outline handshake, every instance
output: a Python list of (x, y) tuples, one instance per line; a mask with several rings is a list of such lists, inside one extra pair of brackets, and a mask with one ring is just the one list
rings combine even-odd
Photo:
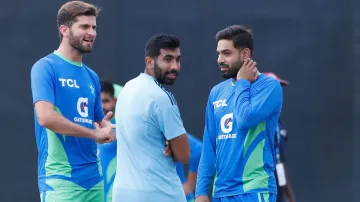
[(113, 112), (108, 112), (102, 121), (100, 126), (99, 124), (95, 122), (95, 128), (92, 132), (92, 136), (91, 138), (95, 140), (100, 144), (108, 143), (112, 142), (116, 140), (116, 136), (113, 129), (115, 129), (115, 125), (110, 122), (112, 115), (113, 117)]

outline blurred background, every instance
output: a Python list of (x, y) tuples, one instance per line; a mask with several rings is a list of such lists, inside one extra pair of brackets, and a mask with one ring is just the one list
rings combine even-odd
[[(183, 57), (181, 72), (177, 81), (170, 89), (176, 96), (187, 131), (200, 138), (203, 132), (206, 101), (211, 88), (222, 80), (217, 63), (215, 35), (218, 31), (230, 25), (237, 24), (248, 26), (253, 29), (255, 36), (254, 60), (256, 60), (260, 71), (270, 71), (289, 81), (290, 85), (284, 89), (284, 108), (281, 118), (288, 130), (288, 141), (286, 155), (292, 184), (298, 202), (331, 202), (360, 201), (360, 69), (360, 1), (340, 0), (247, 1), (231, 0), (214, 1), (210, 0), (158, 0), (114, 1), (96, 0), (91, 2), (104, 9), (98, 19), (98, 35), (93, 52), (85, 56), (84, 62), (98, 73), (101, 79), (107, 79), (122, 85), (144, 70), (144, 46), (149, 37), (155, 33), (164, 32), (178, 36), (181, 41), (181, 50)], [(56, 23), (56, 16), (59, 8), (65, 1), (60, 0), (46, 1), (35, 0), (31, 1), (0, 1), (0, 66), (3, 72), (0, 76), (2, 138), (0, 171), (2, 180), (0, 191), (0, 202), (33, 202), (40, 201), (37, 184), (37, 160), (30, 81), (30, 69), (38, 59), (54, 51), (60, 45)]]

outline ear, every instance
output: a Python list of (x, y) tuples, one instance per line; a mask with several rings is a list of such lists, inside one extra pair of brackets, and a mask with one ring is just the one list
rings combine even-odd
[(241, 58), (243, 61), (248, 59), (251, 58), (251, 50), (249, 48), (245, 48), (242, 50), (241, 57)]
[(154, 66), (154, 59), (151, 57), (147, 56), (145, 59), (145, 63), (147, 68), (153, 68)]
[(69, 27), (65, 26), (66, 25), (61, 25), (59, 28), (59, 32), (63, 35), (63, 39), (65, 37), (69, 37), (70, 34), (69, 31), (70, 30)]

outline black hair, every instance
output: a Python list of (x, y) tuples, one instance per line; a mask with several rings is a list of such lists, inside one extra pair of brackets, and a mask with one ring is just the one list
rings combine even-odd
[(114, 87), (112, 82), (106, 81), (104, 80), (100, 82), (101, 86), (101, 92), (109, 93), (110, 95), (114, 97), (114, 91), (115, 93)]
[(221, 40), (232, 40), (233, 42), (234, 47), (239, 49), (242, 48), (249, 48), (252, 53), (254, 48), (253, 41), (254, 39), (252, 30), (241, 25), (233, 25), (219, 31), (216, 35), (216, 41), (218, 42)]
[(174, 36), (166, 34), (158, 34), (153, 36), (147, 41), (147, 43), (145, 49), (145, 57), (150, 57), (155, 58), (160, 55), (160, 49), (175, 49), (180, 47), (180, 43), (179, 39)]

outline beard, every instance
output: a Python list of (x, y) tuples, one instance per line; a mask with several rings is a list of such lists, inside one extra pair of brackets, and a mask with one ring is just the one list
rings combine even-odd
[(178, 71), (174, 70), (168, 71), (164, 71), (163, 68), (160, 67), (156, 61), (154, 61), (154, 69), (155, 77), (158, 82), (162, 84), (169, 85), (173, 85), (175, 83), (176, 77), (175, 79), (171, 79), (166, 76), (169, 74), (174, 74), (178, 75)]
[(227, 67), (227, 71), (221, 71), (222, 75), (222, 77), (227, 79), (230, 78), (234, 78), (236, 77), (238, 72), (242, 66), (243, 64), (243, 60), (242, 62), (239, 58), (239, 60), (230, 65), (224, 63), (220, 63), (220, 66), (223, 67)]
[[(83, 41), (81, 37), (76, 37), (74, 36), (72, 31), (70, 30), (69, 44), (72, 46), (70, 47), (72, 47), (78, 51), (83, 54), (84, 53), (88, 53), (92, 52), (93, 47), (92, 45), (86, 46), (83, 45), (82, 42)], [(94, 42), (93, 40), (92, 44)]]

